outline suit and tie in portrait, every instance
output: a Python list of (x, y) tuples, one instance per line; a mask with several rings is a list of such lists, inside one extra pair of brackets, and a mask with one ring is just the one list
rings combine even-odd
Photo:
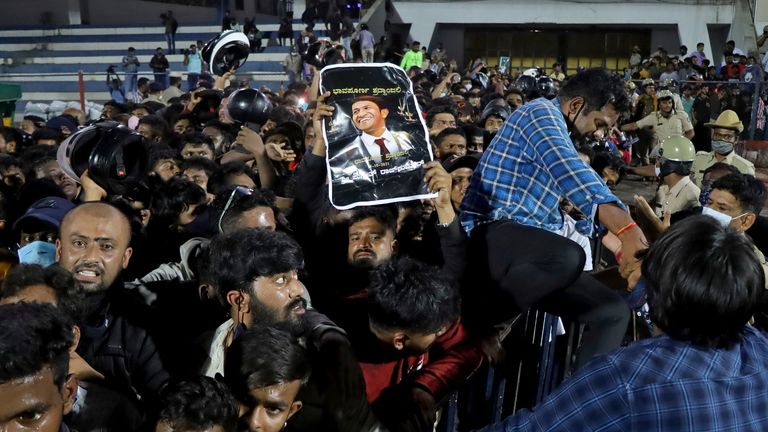
[[(393, 178), (389, 179), (380, 173), (403, 166), (420, 166), (429, 157), (415, 150), (410, 133), (403, 131), (392, 131), (387, 128), (386, 119), (389, 114), (389, 109), (381, 98), (366, 95), (356, 97), (351, 104), (351, 121), (359, 133), (331, 144), (328, 149), (329, 165), (334, 185), (337, 189), (337, 196), (345, 191), (357, 191), (356, 200), (372, 201), (381, 199), (389, 194), (390, 189), (402, 187), (402, 179)], [(333, 203), (342, 206), (345, 203)], [(375, 188), (370, 186), (376, 182)]]

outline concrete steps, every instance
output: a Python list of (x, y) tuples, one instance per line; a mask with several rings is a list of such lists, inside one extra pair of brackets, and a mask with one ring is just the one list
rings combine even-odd
[[(122, 77), (121, 61), (128, 47), (135, 47), (140, 62), (139, 77), (155, 78), (148, 64), (157, 47), (167, 48), (162, 26), (113, 27), (82, 27), (0, 29), (0, 81), (22, 84), (22, 100), (17, 103), (17, 119), (22, 115), (27, 102), (49, 103), (54, 100), (69, 102), (79, 100), (78, 72), (83, 70), (86, 101), (102, 103), (110, 99), (106, 87), (106, 70), (111, 64)], [(277, 32), (279, 25), (273, 22), (257, 22), (256, 26), (265, 36), (262, 40), (263, 52), (251, 54), (247, 62), (238, 72), (238, 78), (249, 78), (254, 86), (266, 86), (275, 89), (288, 80), (282, 69), (282, 62), (289, 51), (289, 47), (276, 46), (267, 48), (270, 32)], [(167, 54), (171, 72), (180, 72), (185, 75), (186, 68), (183, 64), (183, 55), (179, 52), (199, 40), (207, 41), (220, 32), (220, 26), (181, 26), (176, 35), (177, 54)], [(298, 19), (293, 23), (294, 37), (298, 36), (304, 25)], [(321, 38), (325, 37), (321, 24), (315, 33)], [(184, 82), (182, 89), (187, 89)]]

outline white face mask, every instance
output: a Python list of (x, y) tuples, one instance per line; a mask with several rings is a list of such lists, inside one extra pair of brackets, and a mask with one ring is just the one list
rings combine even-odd
[(717, 220), (723, 227), (728, 227), (732, 221), (741, 218), (749, 213), (745, 213), (740, 215), (732, 218), (732, 217), (728, 215), (713, 209), (709, 207), (702, 207), (702, 215), (710, 216)]

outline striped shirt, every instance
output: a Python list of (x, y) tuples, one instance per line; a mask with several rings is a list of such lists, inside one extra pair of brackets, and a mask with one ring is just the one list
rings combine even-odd
[(524, 225), (536, 227), (555, 232), (563, 227), (563, 219), (559, 209), (560, 198), (565, 197), (590, 219), (577, 222), (577, 231), (590, 237), (598, 205), (612, 202), (625, 209), (622, 203), (613, 194), (598, 174), (588, 165), (580, 159), (568, 133), (568, 129), (557, 102), (541, 98), (523, 105), (514, 112), (497, 133), (473, 174), (470, 184), (462, 202), (460, 215), (463, 228), (469, 233), (477, 225), (498, 220), (511, 220)]
[(763, 333), (750, 326), (745, 326), (741, 341), (729, 349), (703, 348), (665, 336), (639, 341), (608, 355), (597, 356), (531, 411), (521, 410), (498, 424), (489, 426), (480, 432), (549, 431), (614, 431), (631, 432), (672, 431), (677, 432), (768, 431), (768, 340)]

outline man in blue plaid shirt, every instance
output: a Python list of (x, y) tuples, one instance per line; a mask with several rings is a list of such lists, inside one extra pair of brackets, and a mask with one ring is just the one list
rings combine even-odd
[(518, 108), (500, 129), (481, 159), (462, 202), (461, 223), (471, 238), (472, 258), (487, 259), (472, 267), (489, 269), (490, 281), (491, 291), (481, 296), (488, 299), (487, 304), (480, 306), (484, 319), (499, 322), (508, 320), (534, 306), (539, 309), (587, 324), (576, 366), (581, 365), (593, 355), (616, 348), (624, 335), (629, 314), (626, 304), (617, 294), (582, 272), (585, 258), (583, 250), (575, 243), (555, 233), (564, 226), (559, 204), (563, 196), (589, 218), (578, 223), (577, 229), (588, 236), (592, 233), (594, 223), (599, 222), (622, 240), (621, 270), (633, 286), (639, 276), (639, 262), (633, 255), (646, 247), (645, 238), (622, 204), (612, 193), (597, 173), (578, 157), (573, 140), (589, 135), (599, 138), (616, 122), (621, 112), (628, 110), (630, 104), (621, 79), (603, 68), (585, 70), (572, 77), (564, 84), (556, 100), (536, 99)]
[(768, 431), (768, 338), (747, 323), (758, 309), (764, 289), (764, 273), (754, 253), (752, 241), (737, 231), (721, 226), (717, 220), (708, 216), (696, 216), (677, 223), (648, 250), (642, 266), (652, 321), (665, 335), (634, 343), (611, 354), (596, 357), (560, 386), (532, 411), (522, 410), (497, 424), (486, 427), (482, 432), (543, 431), (672, 431), (677, 432)]

